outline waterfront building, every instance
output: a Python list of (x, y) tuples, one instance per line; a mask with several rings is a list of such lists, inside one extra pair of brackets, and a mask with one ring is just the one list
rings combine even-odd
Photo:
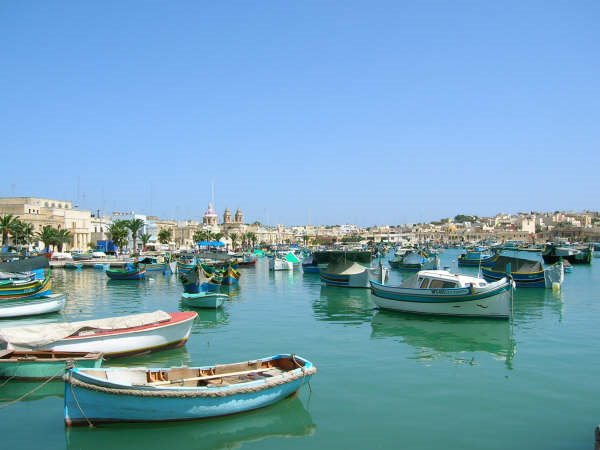
[[(35, 232), (40, 232), (44, 226), (50, 226), (58, 230), (65, 229), (69, 231), (72, 237), (72, 242), (64, 244), (64, 250), (88, 250), (91, 239), (90, 227), (91, 223), (91, 212), (87, 210), (80, 210), (69, 201), (35, 197), (6, 197), (0, 199), (0, 215), (12, 214), (18, 217), (20, 221), (33, 225)], [(43, 244), (38, 243), (38, 248)]]

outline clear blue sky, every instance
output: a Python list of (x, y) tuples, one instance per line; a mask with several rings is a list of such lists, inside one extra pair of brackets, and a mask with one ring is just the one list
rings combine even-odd
[(429, 221), (461, 213), (482, 215), (523, 210), (600, 209), (600, 1), (258, 1), (142, 1), (61, 2), (5, 0), (0, 3), (0, 147), (3, 162), (0, 196), (38, 196), (77, 200), (78, 185), (81, 208), (132, 211), (169, 217), (199, 219), (207, 206), (213, 178), (217, 210), (242, 208), (249, 222), (329, 224), (351, 222), (364, 225)]

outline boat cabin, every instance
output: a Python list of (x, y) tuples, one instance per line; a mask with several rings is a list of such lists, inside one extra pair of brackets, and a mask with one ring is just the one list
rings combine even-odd
[(472, 285), (482, 287), (487, 285), (487, 282), (483, 279), (459, 274), (455, 274), (442, 270), (428, 270), (418, 272), (416, 282), (416, 287), (423, 289), (457, 288), (469, 287)]

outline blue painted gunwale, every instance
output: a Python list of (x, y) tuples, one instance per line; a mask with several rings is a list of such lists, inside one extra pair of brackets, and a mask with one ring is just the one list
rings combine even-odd
[[(266, 386), (267, 380), (263, 379), (222, 386), (202, 386), (198, 387), (182, 386), (157, 387), (149, 386), (131, 386), (117, 385), (101, 379), (87, 376), (77, 368), (68, 369), (65, 379), (64, 416), (66, 425), (81, 425), (89, 423), (127, 421), (127, 422), (191, 420), (239, 413), (271, 405), (293, 394), (311, 379), (313, 373), (304, 373), (309, 369), (313, 370), (314, 366), (311, 362), (298, 356), (294, 356), (303, 366), (289, 371), (288, 374), (300, 375), (299, 378), (274, 386)], [(89, 389), (68, 383), (71, 377), (102, 388), (137, 390), (156, 395), (146, 396), (133, 395), (125, 393), (112, 393)], [(202, 391), (221, 394), (212, 397), (188, 396), (184, 394)], [(273, 360), (292, 356), (287, 353), (257, 360), (262, 361)], [(181, 396), (174, 395), (169, 397), (161, 396), (161, 391), (180, 392)], [(256, 388), (255, 392), (236, 393), (240, 388)], [(205, 366), (200, 369), (209, 369), (215, 366)], [(157, 368), (151, 371), (167, 370)], [(264, 384), (265, 389), (258, 389)], [(111, 369), (98, 369), (103, 371)]]
[[(517, 287), (545, 287), (545, 281), (544, 272), (520, 273), (511, 273), (511, 276), (515, 282)], [(507, 276), (505, 272), (499, 272), (491, 270), (488, 268), (482, 268), (482, 276), (489, 281), (496, 281)]]

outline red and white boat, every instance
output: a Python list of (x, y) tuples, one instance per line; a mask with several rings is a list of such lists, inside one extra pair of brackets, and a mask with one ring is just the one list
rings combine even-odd
[(102, 352), (107, 357), (125, 356), (184, 345), (189, 337), (194, 319), (198, 316), (193, 311), (173, 312), (154, 311), (156, 312), (75, 322), (56, 323), (15, 327), (0, 328), (0, 346), (10, 350), (52, 350), (60, 352)]

